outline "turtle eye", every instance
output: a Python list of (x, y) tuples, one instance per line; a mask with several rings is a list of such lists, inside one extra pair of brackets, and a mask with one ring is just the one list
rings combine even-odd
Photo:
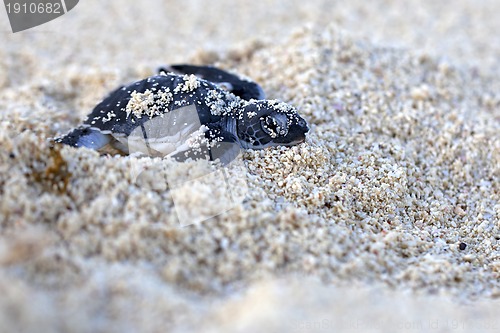
[(272, 116), (268, 116), (262, 119), (261, 120), (261, 126), (265, 133), (269, 135), (272, 138), (276, 138), (278, 133), (277, 131), (278, 125), (276, 119), (275, 120)]
[(288, 127), (286, 115), (279, 114), (275, 116), (269, 115), (262, 119), (261, 120), (261, 126), (264, 132), (273, 138), (280, 136), (286, 136), (288, 132)]

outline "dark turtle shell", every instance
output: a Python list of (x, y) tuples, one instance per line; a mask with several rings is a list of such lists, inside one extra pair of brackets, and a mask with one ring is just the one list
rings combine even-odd
[(241, 118), (242, 100), (232, 94), (225, 91), (212, 83), (192, 75), (161, 74), (121, 87), (113, 92), (95, 107), (84, 122), (84, 126), (100, 130), (105, 134), (123, 135), (127, 136), (137, 127), (153, 118), (188, 105), (195, 105), (201, 124), (207, 124), (219, 122), (223, 117)]

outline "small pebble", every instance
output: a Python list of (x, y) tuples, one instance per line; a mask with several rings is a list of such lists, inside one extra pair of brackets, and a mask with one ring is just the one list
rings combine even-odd
[(466, 249), (467, 245), (465, 243), (461, 242), (459, 245), (459, 249), (463, 251), (464, 250)]

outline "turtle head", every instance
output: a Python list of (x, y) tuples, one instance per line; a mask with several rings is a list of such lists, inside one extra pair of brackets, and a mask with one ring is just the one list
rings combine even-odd
[(285, 103), (274, 100), (251, 100), (244, 108), (242, 117), (237, 122), (237, 135), (242, 148), (261, 149), (272, 146), (284, 145), (287, 146), (295, 145), (305, 141), (305, 135), (309, 130), (306, 122), (297, 112), (295, 108)]

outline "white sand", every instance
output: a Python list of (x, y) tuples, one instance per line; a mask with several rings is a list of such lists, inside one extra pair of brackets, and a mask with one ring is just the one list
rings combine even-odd
[[(500, 292), (500, 185), (500, 101), (498, 21), (494, 15), (500, 8), (493, 0), (476, 4), (463, 0), (446, 5), (430, 1), (353, 1), (348, 3), (275, 1), (272, 5), (224, 1), (209, 4), (194, 0), (177, 7), (152, 0), (147, 8), (134, 1), (108, 3), (101, 8), (95, 3), (82, 2), (66, 16), (28, 32), (12, 35), (4, 22), (0, 58), (0, 331), (126, 332), (147, 331), (280, 331), (395, 332), (424, 330), (440, 332), (500, 331), (500, 323), (496, 317)], [(79, 123), (104, 95), (121, 84), (150, 75), (156, 66), (178, 62), (212, 63), (241, 73), (260, 82), (268, 95), (294, 104), (312, 128), (305, 145), (245, 152), (248, 198), (226, 213), (201, 224), (180, 228), (170, 193), (157, 177), (167, 170), (181, 183), (203, 173), (204, 163), (175, 164), (159, 159), (102, 156), (86, 149), (48, 149), (47, 139), (63, 133)], [(199, 202), (200, 211), (218, 206), (218, 196), (198, 188), (176, 192), (186, 202)], [(148, 168), (140, 183), (134, 181), (131, 169)]]

